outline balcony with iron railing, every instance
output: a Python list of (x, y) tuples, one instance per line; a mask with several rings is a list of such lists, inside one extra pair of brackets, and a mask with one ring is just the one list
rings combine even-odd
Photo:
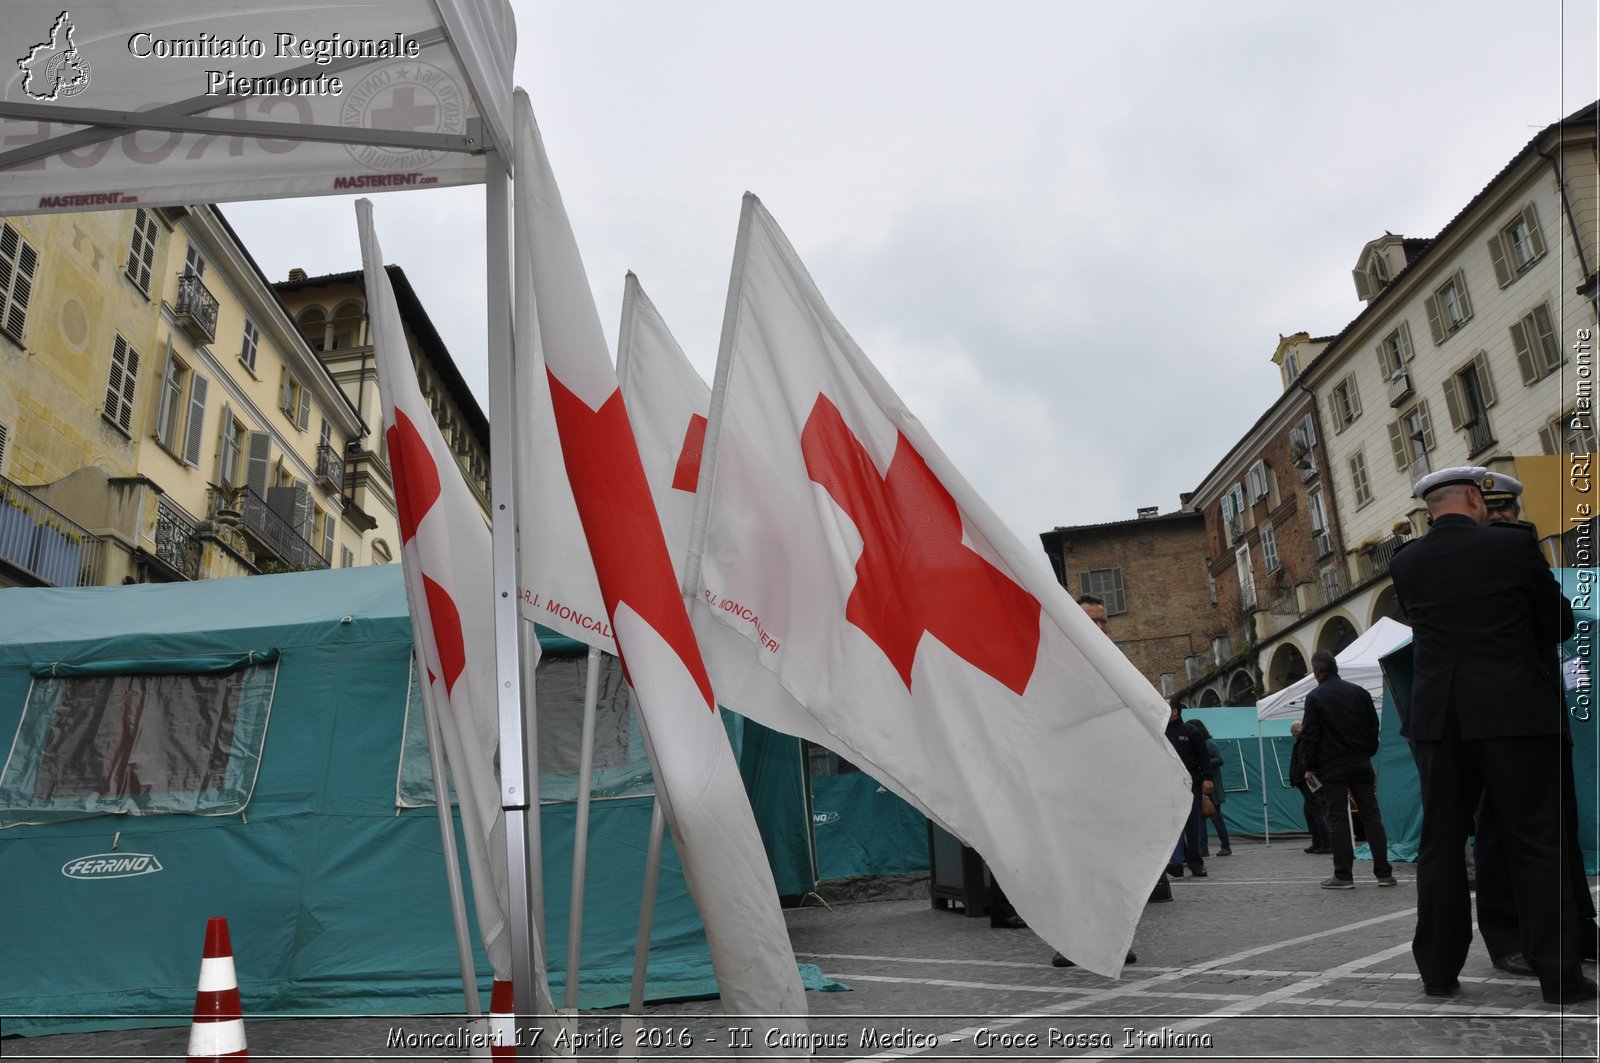
[(156, 557), (175, 572), (191, 580), (199, 578), (201, 548), (198, 539), (198, 520), (181, 507), (163, 496), (158, 502), (155, 532)]
[(0, 476), (0, 559), (49, 586), (72, 587), (96, 584), (101, 570), (103, 541), (48, 505), (26, 488)]
[(1467, 431), (1469, 446), (1469, 455), (1475, 457), (1494, 446), (1497, 442), (1493, 435), (1488, 422), (1488, 418), (1481, 414), (1464, 423), (1463, 428)]
[(319, 482), (333, 494), (342, 495), (345, 481), (345, 458), (331, 445), (323, 444), (318, 446), (316, 464), (316, 475)]
[(1387, 575), (1390, 562), (1398, 549), (1408, 540), (1406, 536), (1393, 535), (1357, 552), (1356, 572), (1361, 583), (1371, 582)]
[(322, 569), (328, 567), (328, 561), (299, 532), (295, 527), (248, 486), (230, 490), (211, 489), (212, 519), (224, 522), (236, 520), (255, 544), (266, 549), (277, 562), (292, 569)]
[(218, 311), (218, 301), (201, 281), (198, 274), (186, 273), (180, 278), (177, 303), (174, 309), (178, 325), (197, 343), (211, 343), (215, 340)]

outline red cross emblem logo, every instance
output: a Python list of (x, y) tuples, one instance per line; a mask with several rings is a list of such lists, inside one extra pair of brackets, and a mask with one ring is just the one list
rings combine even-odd
[(864, 543), (856, 567), (856, 584), (847, 602), (846, 619), (879, 646), (910, 690), (913, 661), (924, 632), (1020, 696), (1035, 669), (1040, 639), (1041, 604), (1017, 583), (962, 542), (962, 517), (956, 502), (901, 433), (887, 473), (882, 476), (832, 401), (820, 393), (800, 438), (809, 478), (823, 487), (855, 525)]

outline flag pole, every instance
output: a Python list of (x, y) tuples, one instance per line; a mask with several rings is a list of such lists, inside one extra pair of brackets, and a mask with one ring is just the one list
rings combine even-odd
[(592, 777), (592, 765), (601, 651), (591, 645), (587, 650), (584, 701), (581, 736), (580, 761), (575, 819), (567, 943), (567, 962), (564, 993), (564, 1012), (568, 1018), (575, 1018), (578, 1006), (582, 934)]
[[(540, 867), (536, 832), (530, 837), (530, 818), (538, 815), (537, 765), (525, 757), (517, 586), (517, 551), (514, 502), (516, 493), (514, 421), (515, 369), (512, 356), (510, 217), (508, 160), (493, 146), (486, 155), (486, 240), (487, 336), (490, 402), (492, 523), (496, 674), (501, 766), (501, 804), (504, 815), (509, 901), (508, 928), (511, 947), (517, 1040), (520, 1045), (535, 1045), (533, 1017), (549, 1005), (548, 984), (535, 959), (540, 955), (529, 888)], [(519, 1048), (518, 1057), (535, 1057)]]
[(619, 1050), (619, 1060), (635, 1060), (639, 1058), (637, 1033), (642, 1029), (642, 1012), (646, 987), (649, 953), (653, 924), (653, 915), (657, 896), (665, 821), (660, 800), (652, 800), (652, 815), (646, 860), (628, 1014), (622, 1017), (620, 1028), (624, 1038), (623, 1048)]
[[(442, 737), (430, 685), (418, 682), (420, 690), (445, 867), (447, 883), (462, 979), (466, 1014), (481, 1018), (482, 1012), (471, 946), (450, 801)], [(413, 669), (412, 682), (418, 679)]]

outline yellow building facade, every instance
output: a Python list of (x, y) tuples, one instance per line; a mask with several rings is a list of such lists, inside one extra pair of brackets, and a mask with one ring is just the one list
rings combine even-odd
[(358, 505), (346, 481), (346, 452), (367, 442), (364, 421), (217, 210), (202, 206), (0, 218), (0, 583), (65, 586), (177, 580), (371, 563), (373, 534), (383, 520)]

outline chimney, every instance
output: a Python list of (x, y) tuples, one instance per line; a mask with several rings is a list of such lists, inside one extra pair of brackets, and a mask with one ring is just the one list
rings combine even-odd
[(1159, 515), (1159, 506), (1154, 506), (1150, 507), (1141, 507), (1136, 510), (1138, 520), (1143, 520), (1153, 518)]
[(306, 281), (308, 276), (305, 270), (299, 267), (294, 267), (289, 270), (288, 277), (288, 281), (292, 283), (297, 283)]

